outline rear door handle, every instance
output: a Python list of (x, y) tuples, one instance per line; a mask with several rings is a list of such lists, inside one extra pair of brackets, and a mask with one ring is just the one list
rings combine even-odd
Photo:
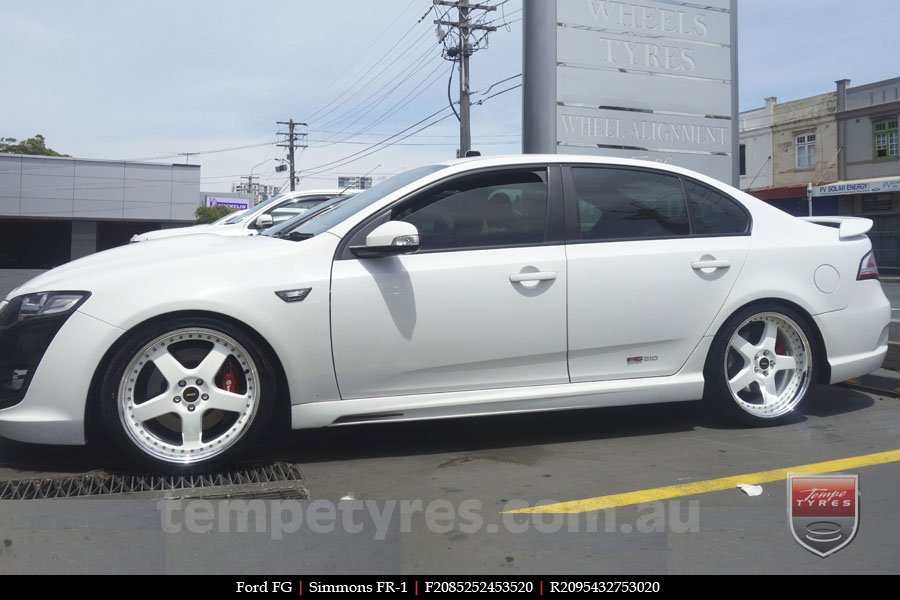
[(557, 276), (556, 272), (541, 272), (519, 273), (510, 275), (509, 278), (510, 282), (515, 283), (519, 283), (537, 281), (544, 281), (555, 280)]
[(692, 262), (691, 266), (694, 270), (730, 268), (731, 262), (726, 259), (715, 259), (711, 260), (703, 260)]

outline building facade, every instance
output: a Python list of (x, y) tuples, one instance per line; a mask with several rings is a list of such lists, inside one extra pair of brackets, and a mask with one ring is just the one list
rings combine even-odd
[(338, 176), (338, 188), (343, 189), (355, 189), (364, 190), (372, 187), (373, 183), (373, 178), (368, 176), (357, 177), (349, 176)]
[(774, 110), (778, 98), (770, 97), (765, 100), (765, 107), (740, 113), (740, 188), (744, 190), (764, 189), (773, 187), (772, 156), (773, 145), (772, 138), (772, 131), (774, 120)]
[[(836, 91), (779, 104), (775, 98), (767, 98), (765, 107), (741, 113), (741, 142), (746, 162), (740, 187), (753, 195), (795, 215), (850, 215), (871, 218), (875, 223), (870, 234), (880, 266), (900, 270), (900, 153), (898, 147), (898, 118), (900, 114), (900, 78), (896, 78), (851, 88), (849, 79), (836, 81)], [(766, 157), (766, 138), (771, 139), (770, 154)]]
[(0, 154), (0, 268), (49, 268), (98, 251), (127, 243), (133, 234), (169, 226), (183, 226), (194, 222), (199, 196), (200, 167), (196, 165), (176, 165), (53, 157)]
[(900, 77), (851, 88), (849, 80), (837, 81), (837, 127), (840, 152), (838, 163), (838, 182), (831, 186), (819, 186), (813, 191), (817, 199), (830, 197), (839, 198), (843, 214), (864, 216), (873, 220), (874, 226), (869, 235), (876, 249), (879, 265), (900, 267), (900, 149), (898, 145), (898, 121), (900, 117)]

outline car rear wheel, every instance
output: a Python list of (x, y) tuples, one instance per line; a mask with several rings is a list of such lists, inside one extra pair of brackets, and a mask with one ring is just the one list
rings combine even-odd
[(266, 424), (271, 413), (275, 381), (265, 354), (253, 338), (227, 322), (206, 318), (179, 318), (131, 333), (112, 360), (102, 387), (102, 416), (108, 437), (135, 462), (154, 470), (180, 473), (201, 471), (232, 458), (247, 447)]
[(794, 311), (776, 304), (749, 307), (734, 315), (723, 327), (713, 342), (705, 370), (706, 384), (706, 399), (733, 420), (751, 424), (772, 423), (792, 413), (804, 400), (813, 384), (816, 364), (811, 332), (800, 315)]

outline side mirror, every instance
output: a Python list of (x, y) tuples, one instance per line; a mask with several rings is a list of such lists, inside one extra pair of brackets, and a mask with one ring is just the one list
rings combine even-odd
[(419, 234), (417, 228), (412, 224), (401, 221), (389, 221), (377, 227), (367, 235), (364, 246), (351, 247), (351, 251), (357, 256), (362, 258), (369, 257), (378, 257), (414, 253), (420, 248)]
[(262, 214), (255, 220), (254, 225), (255, 228), (261, 230), (266, 229), (274, 225), (273, 217), (269, 214)]

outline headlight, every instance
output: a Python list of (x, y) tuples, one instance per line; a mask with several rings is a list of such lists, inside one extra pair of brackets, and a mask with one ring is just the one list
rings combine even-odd
[(23, 399), (32, 378), (45, 352), (60, 329), (74, 311), (90, 296), (90, 292), (78, 291), (39, 292), (38, 293), (18, 296), (7, 302), (0, 304), (0, 410), (14, 405)]
[(0, 308), (0, 327), (12, 325), (17, 322), (36, 318), (66, 315), (72, 312), (90, 296), (90, 292), (82, 291), (63, 291), (59, 292), (43, 292), (15, 297)]

